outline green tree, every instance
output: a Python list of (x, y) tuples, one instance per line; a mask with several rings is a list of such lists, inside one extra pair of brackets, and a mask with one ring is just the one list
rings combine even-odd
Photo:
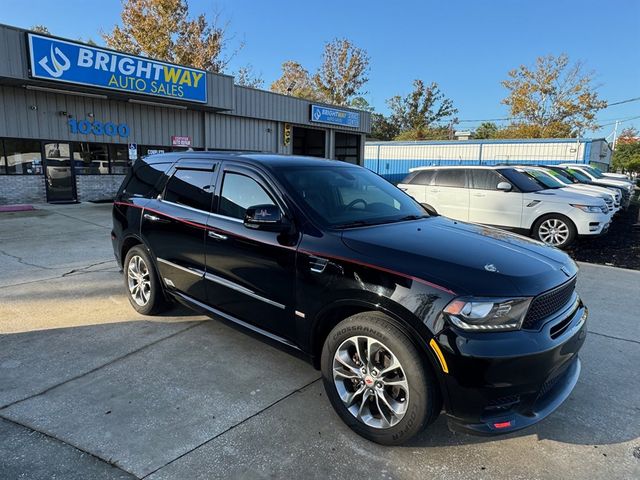
[(366, 51), (356, 46), (349, 39), (334, 39), (334, 40), (325, 44), (321, 66), (313, 77), (313, 81), (317, 90), (323, 98), (330, 103), (340, 105), (348, 105), (353, 98), (363, 94), (361, 90), (368, 80), (369, 65), (370, 59)]
[[(413, 83), (414, 90), (405, 97), (395, 96), (386, 101), (391, 111), (390, 121), (400, 132), (398, 139), (409, 139), (414, 140), (433, 139), (442, 137), (449, 138), (449, 131), (457, 121), (455, 115), (458, 111), (454, 106), (452, 101), (441, 92), (437, 83), (433, 82), (427, 85), (421, 79), (416, 79)], [(447, 124), (446, 128), (442, 126), (442, 122)]]
[(477, 127), (473, 133), (473, 139), (489, 139), (496, 138), (499, 131), (499, 127), (495, 123), (491, 122), (483, 122)]
[(302, 98), (313, 101), (324, 101), (323, 97), (316, 90), (309, 73), (300, 63), (293, 61), (287, 61), (282, 64), (282, 73), (280, 77), (270, 85), (270, 89), (275, 92)]
[(374, 139), (382, 141), (390, 141), (395, 139), (400, 134), (400, 130), (394, 123), (390, 121), (389, 117), (379, 113), (371, 113), (371, 131), (368, 137)]
[(509, 92), (507, 97), (501, 101), (510, 108), (510, 116), (518, 120), (503, 133), (510, 135), (531, 138), (544, 138), (574, 136), (579, 133), (596, 127), (595, 117), (598, 111), (606, 107), (607, 103), (599, 98), (596, 87), (593, 83), (593, 73), (585, 71), (584, 65), (579, 62), (571, 64), (566, 53), (556, 56), (551, 55), (538, 57), (534, 68), (523, 65), (509, 72), (508, 79), (501, 83)]
[(219, 15), (215, 15), (211, 22), (202, 14), (192, 19), (189, 15), (189, 8), (186, 0), (122, 0), (121, 26), (115, 26), (111, 33), (103, 33), (103, 38), (109, 47), (132, 54), (140, 55), (215, 72), (223, 72), (233, 55), (224, 56), (227, 45), (226, 26), (219, 26)]
[(638, 130), (632, 127), (623, 130), (616, 143), (612, 158), (612, 166), (614, 170), (619, 170), (625, 172), (634, 172), (639, 171), (638, 167), (640, 163), (640, 140)]

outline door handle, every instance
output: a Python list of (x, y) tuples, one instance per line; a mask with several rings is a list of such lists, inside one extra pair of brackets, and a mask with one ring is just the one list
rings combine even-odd
[(152, 221), (160, 221), (161, 219), (160, 217), (150, 214), (145, 213), (143, 216), (146, 219)]
[(471, 195), (474, 195), (472, 196), (479, 197), (484, 197), (487, 195), (483, 193), (475, 193)]
[(214, 239), (219, 240), (226, 240), (229, 238), (225, 235), (223, 235), (213, 231), (208, 231), (208, 236)]

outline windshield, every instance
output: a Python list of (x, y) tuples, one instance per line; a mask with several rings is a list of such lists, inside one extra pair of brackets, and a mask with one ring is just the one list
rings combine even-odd
[(564, 187), (565, 185), (556, 179), (544, 172), (539, 170), (531, 169), (525, 169), (526, 173), (527, 173), (544, 186), (548, 188), (554, 188), (552, 189)]
[(582, 183), (591, 183), (591, 179), (589, 178), (581, 172), (577, 170), (570, 168), (566, 168), (567, 172), (574, 176), (576, 178)]
[(585, 166), (582, 167), (584, 170), (588, 172), (596, 178), (604, 178), (604, 176), (593, 168), (585, 165)]
[(323, 225), (330, 228), (345, 228), (415, 219), (428, 216), (423, 208), (409, 196), (385, 180), (365, 168), (350, 166), (333, 168), (311, 166), (313, 167), (284, 167), (275, 171), (288, 190), (308, 213)]
[(554, 170), (544, 170), (544, 172), (551, 176), (556, 180), (566, 186), (570, 185), (573, 183), (571, 179), (569, 177), (562, 173)]
[(543, 190), (546, 188), (540, 183), (523, 171), (521, 171), (514, 169), (500, 169), (499, 172), (512, 183), (522, 192), (533, 192)]

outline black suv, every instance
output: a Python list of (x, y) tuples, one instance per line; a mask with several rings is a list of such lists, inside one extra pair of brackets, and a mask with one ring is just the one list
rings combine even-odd
[(575, 292), (577, 266), (563, 251), (496, 229), (430, 216), (410, 197), (369, 170), (342, 162), (301, 157), (226, 152), (156, 154), (136, 162), (114, 201), (112, 238), (115, 255), (122, 268), (131, 305), (142, 314), (158, 313), (173, 299), (208, 315), (241, 325), (303, 352), (322, 373), (328, 397), (341, 418), (360, 435), (383, 444), (401, 444), (432, 422), (444, 407), (452, 428), (483, 434), (510, 432), (536, 423), (557, 408), (572, 391), (581, 370), (577, 353), (585, 340), (587, 311)]

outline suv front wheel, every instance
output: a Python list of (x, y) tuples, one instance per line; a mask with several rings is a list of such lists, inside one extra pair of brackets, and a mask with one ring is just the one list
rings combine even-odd
[(559, 248), (565, 248), (572, 244), (577, 234), (576, 229), (572, 221), (563, 215), (557, 214), (550, 214), (540, 218), (534, 223), (533, 231), (535, 238), (549, 245)]
[(137, 312), (146, 315), (152, 315), (160, 312), (166, 309), (167, 303), (157, 273), (146, 248), (141, 245), (136, 245), (129, 250), (126, 255), (124, 265), (124, 279), (130, 303)]
[(330, 333), (325, 342), (321, 362), (324, 386), (328, 396), (337, 413), (348, 426), (363, 437), (383, 445), (395, 445), (402, 444), (422, 430), (438, 416), (441, 406), (440, 393), (433, 374), (410, 339), (392, 323), (387, 316), (378, 312), (367, 312), (354, 315), (338, 324)]

